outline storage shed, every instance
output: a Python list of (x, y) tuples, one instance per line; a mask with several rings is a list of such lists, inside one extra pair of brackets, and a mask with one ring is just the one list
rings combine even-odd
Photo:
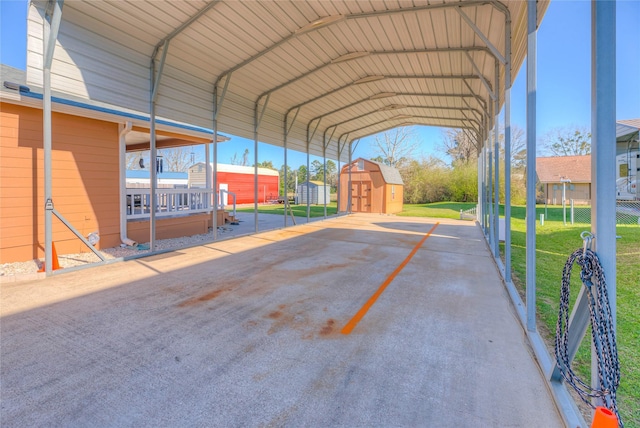
[(307, 204), (307, 188), (308, 192), (309, 203), (323, 205), (330, 202), (330, 186), (321, 181), (309, 181), (298, 185), (297, 192), (300, 204)]
[[(245, 166), (225, 164), (217, 164), (217, 179), (218, 189), (226, 190), (227, 192), (235, 194), (237, 204), (245, 204), (254, 203), (255, 195), (255, 182), (254, 180), (255, 168), (251, 166)], [(279, 171), (268, 168), (258, 168), (258, 203), (266, 203), (272, 201), (277, 201), (279, 193)], [(206, 184), (206, 164), (202, 162), (196, 164), (189, 168), (188, 173), (188, 184), (190, 188), (204, 188)], [(233, 202), (223, 194), (221, 202), (226, 205)], [(213, 165), (211, 165), (211, 171), (213, 171)]]
[(374, 161), (359, 158), (341, 168), (340, 184), (340, 210), (348, 210), (349, 188), (349, 170), (351, 170), (351, 212), (359, 212), (390, 214), (400, 212), (403, 208), (403, 181), (398, 169)]

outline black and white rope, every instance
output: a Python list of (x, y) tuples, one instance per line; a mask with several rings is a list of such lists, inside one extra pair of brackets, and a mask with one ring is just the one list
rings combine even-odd
[[(604, 273), (597, 255), (588, 248), (580, 248), (572, 253), (565, 265), (563, 271), (559, 315), (556, 330), (555, 353), (558, 368), (566, 382), (573, 387), (584, 402), (593, 407), (589, 398), (601, 398), (607, 408), (616, 413), (621, 428), (623, 427), (618, 410), (616, 399), (616, 392), (620, 379), (620, 370), (615, 333)], [(568, 352), (568, 336), (569, 314), (570, 284), (571, 271), (575, 262), (581, 267), (580, 275), (588, 297), (592, 337), (597, 359), (597, 366), (600, 389), (594, 389), (577, 376), (572, 370)]]

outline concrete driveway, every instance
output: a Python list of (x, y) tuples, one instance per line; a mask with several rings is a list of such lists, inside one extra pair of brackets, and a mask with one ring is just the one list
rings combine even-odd
[[(273, 426), (338, 427), (551, 427), (563, 426), (521, 329), (480, 232), (474, 223), (371, 215), (353, 215), (55, 276), (41, 281), (1, 284), (0, 423), (5, 427), (46, 426), (137, 426), (268, 427)], [(347, 335), (344, 328), (357, 313), (363, 315)]]

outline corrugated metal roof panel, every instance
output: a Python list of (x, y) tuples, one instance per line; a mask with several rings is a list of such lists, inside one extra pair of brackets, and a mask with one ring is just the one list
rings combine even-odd
[[(288, 139), (289, 147), (306, 147), (306, 128), (312, 118), (380, 92), (416, 94), (399, 96), (392, 102), (414, 104), (426, 103), (451, 108), (461, 105), (456, 97), (429, 99), (420, 93), (447, 93), (470, 96), (472, 91), (489, 103), (487, 91), (478, 79), (459, 79), (399, 78), (408, 75), (469, 75), (474, 71), (465, 52), (416, 53), (412, 50), (486, 47), (483, 41), (461, 17), (459, 10), (469, 17), (504, 56), (505, 6), (511, 14), (513, 26), (514, 69), (519, 68), (524, 58), (526, 3), (519, 1), (494, 2), (445, 0), (437, 3), (421, 0), (363, 2), (311, 0), (303, 2), (292, 0), (243, 2), (233, 1), (142, 1), (126, 0), (98, 2), (80, 0), (65, 3), (59, 43), (54, 64), (54, 89), (96, 101), (142, 111), (148, 110), (150, 58), (156, 45), (205, 7), (212, 6), (172, 39), (158, 98), (158, 113), (168, 118), (210, 128), (213, 114), (213, 85), (227, 70), (235, 70), (230, 76), (228, 93), (218, 117), (219, 131), (253, 139), (255, 104), (261, 94), (302, 76), (300, 80), (273, 93), (259, 131), (259, 139), (270, 144), (283, 145), (283, 120), (290, 107), (319, 98), (301, 107)], [(389, 100), (366, 103), (332, 114), (332, 122), (346, 122), (339, 127), (342, 134), (351, 132), (350, 139), (399, 124), (393, 120), (383, 123), (377, 120), (383, 113), (344, 121), (381, 107)], [(42, 1), (37, 0), (31, 8), (29, 29), (30, 47), (28, 80), (37, 84), (41, 78)], [(428, 113), (415, 118), (412, 122), (436, 126), (458, 127), (470, 124), (458, 115)], [(494, 58), (486, 52), (470, 51), (469, 55), (490, 84), (495, 85)], [(396, 54), (372, 55), (330, 65), (316, 72), (312, 71), (347, 53), (396, 50)], [(371, 74), (397, 77), (341, 89), (326, 97), (319, 96)], [(311, 154), (322, 154), (321, 134), (311, 142)], [(538, 5), (540, 20), (549, 2), (541, 1)], [(320, 20), (326, 17), (340, 18), (325, 27)], [(504, 87), (504, 68), (500, 66), (500, 88)], [(473, 107), (481, 108), (480, 103), (470, 98)]]

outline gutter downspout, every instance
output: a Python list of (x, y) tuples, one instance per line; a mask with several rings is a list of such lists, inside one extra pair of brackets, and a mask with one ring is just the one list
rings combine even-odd
[(126, 175), (126, 144), (125, 137), (132, 129), (132, 121), (128, 121), (123, 125), (119, 125), (120, 129), (119, 136), (119, 159), (120, 169), (119, 173), (120, 195), (120, 238), (122, 243), (128, 246), (136, 246), (138, 243), (132, 240), (127, 237), (127, 212)]

